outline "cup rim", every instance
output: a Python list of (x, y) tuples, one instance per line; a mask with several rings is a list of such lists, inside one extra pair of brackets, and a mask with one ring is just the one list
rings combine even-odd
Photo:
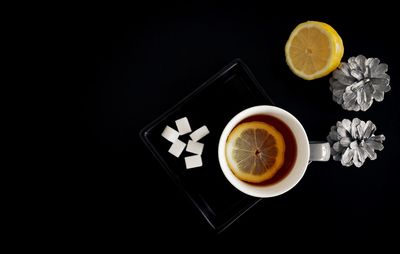
[[(267, 105), (260, 105), (248, 108), (240, 112), (233, 117), (224, 128), (219, 140), (218, 149), (218, 158), (221, 170), (229, 182), (236, 188), (247, 195), (263, 198), (277, 196), (286, 192), (293, 188), (302, 178), (306, 170), (308, 163), (310, 154), (309, 141), (303, 126), (301, 124), (291, 113), (279, 107)], [(225, 149), (226, 141), (233, 128), (244, 119), (254, 115), (258, 115), (261, 114), (267, 114), (276, 117), (287, 124), (290, 128), (294, 135), (296, 140), (297, 150), (296, 161), (288, 176), (276, 183), (264, 186), (255, 185), (241, 180), (235, 176), (229, 167), (225, 155)]]

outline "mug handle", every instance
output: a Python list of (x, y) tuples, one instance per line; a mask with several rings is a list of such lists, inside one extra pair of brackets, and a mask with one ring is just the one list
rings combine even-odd
[(311, 141), (309, 142), (310, 152), (310, 156), (309, 161), (328, 161), (330, 158), (331, 153), (331, 149), (329, 144), (328, 142), (320, 141)]

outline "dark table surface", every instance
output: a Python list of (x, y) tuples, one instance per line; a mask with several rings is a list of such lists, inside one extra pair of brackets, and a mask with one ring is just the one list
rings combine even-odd
[[(96, 81), (80, 88), (82, 106), (78, 149), (84, 166), (90, 171), (92, 188), (88, 192), (87, 201), (81, 206), (91, 211), (82, 215), (85, 221), (101, 235), (112, 237), (120, 243), (129, 243), (138, 238), (134, 236), (138, 231), (141, 237), (151, 239), (191, 240), (195, 242), (224, 239), (244, 239), (278, 244), (282, 240), (292, 239), (330, 243), (353, 242), (388, 243), (399, 235), (400, 197), (399, 148), (400, 113), (398, 79), (399, 65), (394, 55), (396, 51), (392, 20), (384, 16), (372, 20), (358, 17), (313, 15), (303, 16), (266, 16), (262, 6), (216, 6), (188, 5), (184, 10), (165, 7), (140, 8), (133, 10), (131, 16), (105, 15), (95, 21), (93, 42), (96, 58)], [(301, 182), (289, 192), (281, 196), (261, 201), (219, 235), (215, 234), (189, 201), (174, 184), (158, 162), (139, 138), (139, 131), (147, 124), (175, 104), (235, 58), (241, 58), (250, 68), (259, 82), (277, 105), (289, 111), (302, 122), (311, 140), (325, 139), (330, 129), (338, 120), (357, 117), (363, 120), (372, 120), (378, 128), (376, 134), (385, 134), (384, 150), (378, 153), (378, 160), (368, 161), (361, 168), (341, 166), (340, 162), (312, 163)], [(377, 57), (389, 65), (392, 90), (386, 94), (383, 102), (375, 102), (367, 112), (350, 112), (344, 110), (332, 100), (327, 77), (312, 81), (306, 81), (294, 76), (285, 63), (284, 46), (289, 35), (296, 25), (307, 20), (323, 21), (333, 26), (342, 37), (345, 49), (343, 60), (362, 54), (368, 57)]]

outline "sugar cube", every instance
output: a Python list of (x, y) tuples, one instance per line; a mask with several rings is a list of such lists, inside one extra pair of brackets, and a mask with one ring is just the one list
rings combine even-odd
[(186, 145), (186, 144), (178, 139), (171, 145), (171, 146), (168, 152), (175, 156), (175, 157), (179, 157), (183, 151)]
[(191, 134), (190, 133), (190, 137), (193, 141), (197, 141), (199, 140), (208, 134), (209, 134), (209, 130), (208, 130), (207, 126), (203, 125), (205, 126), (203, 126), (195, 131)]
[(163, 136), (161, 137), (163, 137), (169, 141), (173, 143), (177, 140), (179, 136), (179, 132), (168, 126), (166, 126), (164, 130), (161, 135)]
[(203, 166), (202, 165), (202, 160), (200, 155), (195, 155), (186, 157), (185, 158), (186, 169), (194, 168)]
[(199, 155), (201, 155), (204, 147), (204, 144), (199, 142), (194, 142), (196, 141), (189, 140), (186, 148), (186, 151)]
[(187, 117), (184, 117), (175, 121), (177, 127), (180, 135), (183, 135), (191, 132), (191, 128), (188, 120)]

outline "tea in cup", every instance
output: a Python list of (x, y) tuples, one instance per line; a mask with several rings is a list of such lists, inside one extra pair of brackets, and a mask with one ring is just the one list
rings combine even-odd
[(234, 116), (225, 127), (220, 138), (218, 149), (219, 162), (224, 175), (232, 185), (242, 192), (255, 197), (273, 197), (284, 193), (290, 190), (301, 180), (310, 161), (327, 161), (330, 157), (330, 147), (328, 142), (310, 142), (302, 125), (292, 114), (280, 108), (273, 106), (262, 105), (249, 108)]

